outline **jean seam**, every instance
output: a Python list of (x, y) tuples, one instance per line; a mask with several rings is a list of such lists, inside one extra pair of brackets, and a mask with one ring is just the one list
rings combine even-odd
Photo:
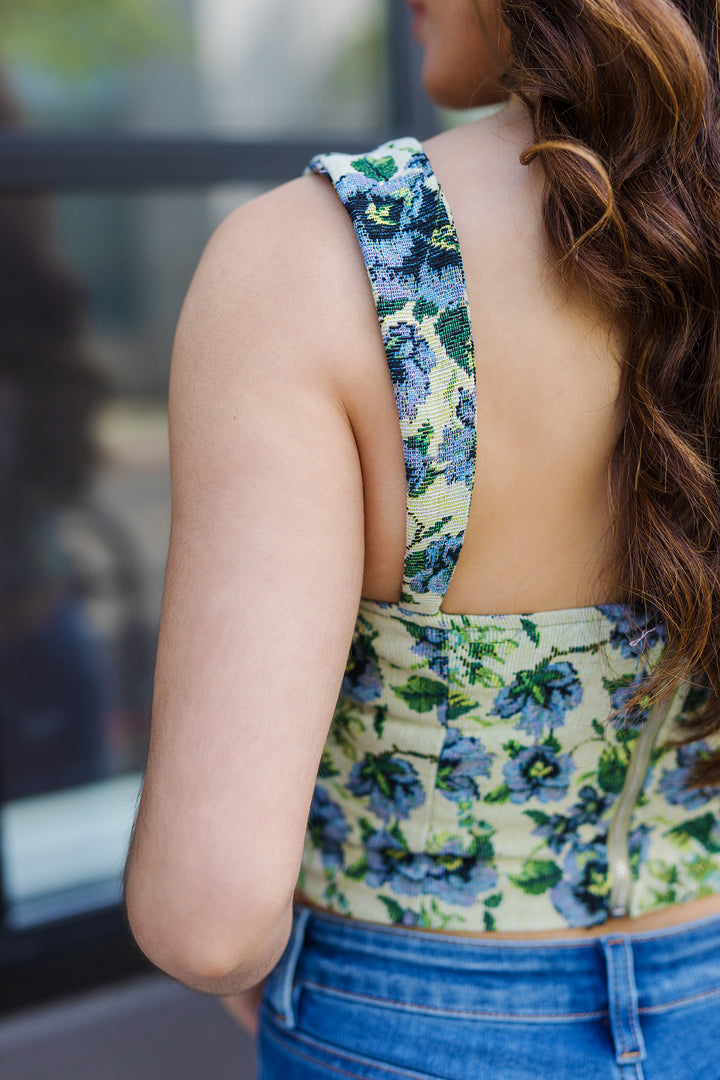
[(620, 990), (618, 964), (615, 955), (614, 947), (616, 942), (610, 941), (608, 944), (611, 950), (612, 962), (611, 966), (613, 985), (612, 1014), (616, 1022), (617, 1034), (620, 1045), (619, 1056), (624, 1058), (630, 1056), (631, 1052), (626, 1049), (625, 1036), (620, 1010)]
[(422, 1073), (355, 1055), (348, 1051), (312, 1038), (300, 1033), (295, 1029), (290, 1032), (281, 1027), (279, 1031), (264, 1031), (265, 1036), (289, 1052), (321, 1066), (352, 1077), (356, 1080), (367, 1080), (367, 1077), (363, 1077), (303, 1053), (291, 1044), (299, 1041), (310, 1049), (315, 1049), (329, 1056), (333, 1056), (375, 1071), (389, 1073), (408, 1080), (437, 1080), (428, 1074)]
[(544, 1014), (524, 1014), (506, 1013), (469, 1009), (454, 1009), (440, 1006), (424, 1005), (386, 997), (382, 997), (329, 987), (306, 978), (298, 979), (299, 984), (308, 989), (321, 991), (329, 996), (338, 997), (352, 1001), (359, 1001), (386, 1007), (396, 1007), (403, 1011), (459, 1016), (480, 1017), (492, 1019), (530, 1023), (537, 1022), (560, 1022), (570, 1020), (603, 1019), (606, 1015), (605, 1009), (591, 1012)]
[(628, 941), (623, 941), (621, 947), (623, 954), (623, 968), (622, 975), (625, 985), (625, 995), (628, 1024), (636, 1050), (627, 1051), (624, 1056), (629, 1057), (640, 1057), (641, 1037), (633, 1008), (634, 990), (633, 980), (631, 978), (631, 967), (634, 971), (632, 947)]
[(658, 1013), (673, 1007), (680, 1006), (720, 994), (720, 986), (708, 990), (702, 991), (663, 1003), (655, 1005), (645, 1006), (639, 1006), (638, 1013)]

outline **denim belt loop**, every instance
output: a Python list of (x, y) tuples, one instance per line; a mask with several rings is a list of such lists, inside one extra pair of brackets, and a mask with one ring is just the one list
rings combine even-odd
[(637, 988), (635, 983), (634, 962), (631, 942), (622, 936), (600, 938), (606, 961), (610, 1022), (617, 1063), (625, 1068), (622, 1074), (641, 1080), (643, 1074), (640, 1064), (647, 1056), (639, 1021)]
[(267, 1000), (289, 1030), (296, 1026), (293, 989), (297, 964), (303, 944), (307, 922), (312, 910), (308, 908), (294, 908), (293, 923), (288, 942), (280, 959), (271, 974), (267, 992)]

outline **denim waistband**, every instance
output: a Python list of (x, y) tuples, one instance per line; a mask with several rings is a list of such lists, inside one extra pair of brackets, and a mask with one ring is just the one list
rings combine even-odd
[(720, 914), (664, 929), (625, 934), (610, 931), (596, 938), (529, 940), (463, 939), (411, 929), (363, 922), (296, 905), (293, 932), (285, 954), (292, 957), (297, 983), (325, 987), (337, 993), (407, 1004), (415, 1008), (531, 1019), (547, 1017), (583, 1018), (608, 1014), (608, 982), (620, 971), (633, 976), (639, 1013), (658, 1010), (720, 992)]

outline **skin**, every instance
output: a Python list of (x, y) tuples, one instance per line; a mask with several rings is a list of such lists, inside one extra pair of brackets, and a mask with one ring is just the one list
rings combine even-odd
[[(317, 769), (340, 687), (360, 598), (399, 600), (405, 548), (405, 472), (395, 401), (367, 275), (348, 215), (325, 179), (306, 175), (238, 209), (221, 225), (205, 251), (183, 307), (173, 352), (170, 397), (173, 517), (160, 636), (149, 760), (126, 870), (126, 903), (132, 931), (151, 960), (182, 983), (221, 996), (230, 1013), (253, 1034), (262, 985), (287, 944), (306, 823)], [(521, 167), (518, 154), (532, 141), (532, 127), (521, 103), (512, 99), (501, 111), (439, 136), (424, 145), (455, 217), (465, 268), (478, 367), (477, 473), (463, 551), (442, 605), (444, 611), (488, 614), (559, 609), (615, 601), (605, 480), (609, 455), (625, 421), (618, 400), (621, 338), (584, 296), (567, 297), (548, 264), (540, 219), (542, 176), (538, 162)], [(496, 69), (470, 0), (422, 0), (426, 13), (415, 29), (425, 50), (424, 84), (436, 101), (477, 103), (478, 74), (493, 78)], [(720, 910), (717, 896), (631, 921), (632, 930), (667, 925)], [(574, 936), (608, 932), (606, 925)], [(487, 4), (482, 23), (493, 25)]]
[(423, 49), (422, 83), (428, 96), (439, 105), (456, 109), (464, 109), (493, 103), (503, 98), (504, 93), (496, 84), (496, 76), (502, 71), (502, 54), (507, 42), (507, 33), (499, 18), (496, 4), (483, 0), (477, 4), (468, 0), (408, 0), (414, 18), (413, 32)]

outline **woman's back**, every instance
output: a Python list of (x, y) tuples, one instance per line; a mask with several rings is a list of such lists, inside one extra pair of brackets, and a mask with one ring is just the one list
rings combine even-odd
[[(506, 106), (497, 113), (429, 141), (425, 148), (455, 220), (465, 270), (474, 343), (477, 387), (477, 460), (470, 516), (459, 564), (444, 598), (443, 611), (486, 614), (552, 610), (620, 600), (611, 574), (613, 553), (607, 485), (609, 459), (622, 428), (618, 334), (603, 324), (599, 311), (576, 294), (569, 297), (553, 272), (543, 239), (540, 205), (542, 178), (540, 172), (520, 165), (517, 157), (533, 136), (526, 115), (516, 106)], [(361, 372), (351, 406), (363, 470), (366, 506), (366, 554), (363, 596), (378, 600), (398, 600), (405, 547), (405, 474), (394, 399), (374, 307), (365, 304), (362, 338), (353, 337), (353, 358)], [(357, 266), (357, 240), (348, 227), (343, 238), (357, 276), (353, 296), (369, 290), (362, 265)]]
[[(685, 722), (703, 701), (686, 687), (653, 710), (628, 708), (628, 698), (662, 655), (668, 636), (656, 613), (604, 601), (549, 609), (522, 607), (519, 614), (445, 611), (448, 585), (465, 549), (473, 480), (491, 452), (475, 441), (475, 400), (482, 390), (459, 238), (445, 192), (422, 145), (410, 138), (390, 142), (364, 156), (319, 155), (310, 167), (330, 180), (351, 221), (369, 280), (392, 386), (393, 429), (401, 431), (404, 452), (403, 505), (407, 504), (406, 548), (399, 602), (363, 600), (336, 711), (321, 759), (302, 866), (298, 900), (372, 922), (391, 921), (443, 930), (461, 924), (463, 933), (542, 932), (593, 927), (621, 914), (683, 918), (661, 910), (680, 900), (698, 900), (710, 890), (718, 868), (687, 809), (706, 809), (714, 793), (704, 789), (687, 802), (675, 791), (703, 746), (684, 756), (663, 745), (677, 720)], [(549, 442), (566, 424), (561, 417), (542, 417)], [(521, 421), (534, 427), (531, 388)], [(590, 411), (590, 403), (571, 394), (570, 409)], [(564, 452), (576, 463), (581, 449), (570, 444)], [(472, 583), (473, 559), (468, 558), (464, 578)], [(612, 445), (598, 469), (603, 481)], [(512, 418), (499, 425), (512, 432)], [(671, 871), (675, 888), (664, 886)]]
[[(412, 136), (359, 159), (324, 154), (312, 164), (333, 181), (307, 176), (234, 214), (207, 249), (181, 318), (171, 381), (173, 514), (149, 763), (130, 854), (127, 894), (134, 931), (162, 968), (201, 989), (234, 995), (275, 969), (263, 1001), (262, 1076), (410, 1076), (645, 1076), (710, 1076), (717, 1056), (706, 1038), (719, 980), (709, 945), (719, 921), (688, 922), (720, 905), (713, 749), (701, 738), (717, 729), (717, 584), (718, 248), (715, 224), (720, 166), (708, 119), (716, 120), (716, 17), (710, 0), (691, 5), (706, 51), (673, 0), (548, 5), (530, 0), (410, 0), (425, 53), (423, 80), (444, 105), (511, 98), (508, 109), (422, 146)], [(595, 940), (501, 941), (502, 931), (553, 933), (596, 932)], [(649, 933), (628, 915), (665, 912), (683, 926)], [(413, 930), (453, 926), (498, 939), (457, 942)], [(692, 747), (667, 745), (664, 724), (678, 719)], [(298, 879), (316, 905), (333, 911), (291, 910)], [(546, 1023), (542, 1060), (514, 1035), (533, 1036)], [(522, 972), (542, 973), (540, 1000), (533, 1001)], [(560, 285), (574, 271), (596, 299)], [(691, 1056), (665, 1068), (690, 1031)]]

